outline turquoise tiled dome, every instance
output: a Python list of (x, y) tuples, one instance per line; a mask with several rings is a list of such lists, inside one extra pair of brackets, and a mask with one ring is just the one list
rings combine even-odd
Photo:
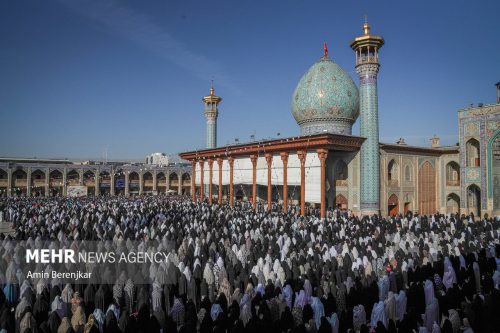
[(301, 78), (293, 94), (292, 101), (292, 113), (295, 119), (301, 128), (302, 135), (306, 135), (327, 132), (341, 134), (351, 134), (352, 126), (359, 114), (359, 93), (356, 85), (348, 74), (337, 64), (332, 60), (324, 56), (312, 66)]

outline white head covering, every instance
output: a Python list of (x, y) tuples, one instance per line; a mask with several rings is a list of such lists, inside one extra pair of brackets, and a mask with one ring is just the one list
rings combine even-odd
[(380, 302), (374, 304), (372, 312), (371, 317), (370, 323), (372, 327), (376, 327), (377, 326), (377, 322), (381, 321), (386, 328), (387, 328), (387, 318), (385, 314), (384, 303), (384, 301), (378, 301)]
[(390, 291), (388, 294), (388, 297), (385, 302), (385, 312), (388, 320), (393, 319), (391, 320), (396, 321), (396, 300), (393, 292)]
[(314, 320), (316, 325), (316, 329), (319, 329), (321, 322), (321, 318), (325, 315), (324, 308), (324, 307), (321, 301), (318, 297), (312, 297), (312, 302), (311, 306), (313, 310), (314, 314)]
[(427, 330), (431, 332), (433, 328), (433, 326), (435, 322), (439, 322), (439, 307), (438, 302), (436, 298), (434, 298), (430, 301), (431, 302), (427, 304), (424, 319), (424, 325), (427, 329)]
[(402, 289), (396, 296), (396, 316), (397, 320), (401, 321), (403, 319), (404, 315), (406, 312), (407, 302), (407, 298), (405, 293)]
[(358, 305), (353, 308), (353, 323), (354, 329), (356, 332), (360, 330), (361, 326), (362, 325), (366, 323), (366, 313), (363, 305)]
[(443, 285), (448, 289), (453, 287), (453, 284), (457, 283), (457, 280), (455, 272), (452, 266), (450, 264), (445, 271), (443, 277)]
[[(425, 283), (424, 287), (425, 297), (425, 301), (426, 305), (429, 305), (433, 300), (435, 298), (434, 287), (433, 283), (429, 280), (426, 280)], [(431, 328), (428, 329), (431, 330)]]
[(306, 296), (304, 290), (300, 290), (299, 294), (296, 297), (294, 307), (298, 307), (302, 308), (307, 304), (306, 300)]
[(338, 317), (336, 313), (334, 313), (329, 317), (331, 318), (327, 318), (332, 328), (332, 333), (338, 333), (339, 331), (339, 322)]

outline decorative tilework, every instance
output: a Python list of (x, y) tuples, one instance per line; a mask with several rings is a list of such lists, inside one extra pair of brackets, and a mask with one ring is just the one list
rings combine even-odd
[(479, 131), (479, 123), (477, 122), (470, 122), (466, 124), (465, 125), (465, 136), (474, 136), (478, 135)]
[(487, 209), (487, 187), (486, 168), (487, 162), (486, 158), (487, 154), (486, 148), (487, 144), (486, 138), (485, 121), (483, 117), (480, 123), (480, 148), (481, 170), (482, 168), (481, 177), (481, 209)]
[(464, 135), (464, 120), (461, 118), (459, 118), (459, 134), (460, 166), (460, 192), (461, 192), (460, 196), (463, 200), (460, 200), (460, 207), (464, 209), (467, 208), (466, 183), (466, 174), (465, 170), (466, 160), (465, 144)]
[(466, 170), (465, 175), (466, 173), (466, 181), (470, 183), (479, 182), (481, 178), (481, 172), (479, 167), (467, 167)]
[(213, 113), (206, 113), (206, 148), (216, 148), (217, 144), (217, 115)]
[[(500, 173), (498, 169), (494, 169), (499, 166), (494, 163), (494, 160), (498, 158), (495, 154), (498, 154), (498, 151), (494, 152), (495, 146), (495, 141), (500, 140), (500, 125), (495, 132), (491, 133), (487, 133), (488, 137), (488, 141), (487, 145), (488, 154), (487, 158), (488, 162), (488, 180), (487, 182), (489, 191), (488, 192), (488, 198), (492, 198), (494, 192), (500, 181)], [(499, 200), (500, 196), (499, 198), (493, 198)]]
[[(480, 188), (481, 194), (480, 200), (481, 204), (481, 211), (491, 213), (491, 206), (489, 206), (488, 197), (491, 202), (492, 191), (491, 170), (491, 156), (488, 147), (492, 137), (498, 129), (500, 125), (500, 104), (493, 104), (480, 107), (476, 107), (459, 110), (459, 132), (461, 184), (460, 192), (463, 199), (460, 203), (461, 208), (467, 209), (467, 189), (470, 184), (474, 183)], [(466, 142), (470, 137), (474, 137), (479, 140), (480, 148), (480, 167), (471, 168), (466, 166)]]
[(500, 130), (500, 120), (491, 120), (487, 122), (486, 130), (486, 134), (487, 138), (490, 138), (499, 128)]
[(295, 119), (300, 126), (303, 135), (327, 132), (331, 133), (346, 134), (351, 134), (352, 125), (359, 115), (359, 95), (357, 87), (349, 75), (337, 64), (333, 60), (326, 58), (322, 58), (313, 65), (301, 78), (292, 96), (292, 113)]
[(352, 135), (352, 124), (348, 122), (340, 121), (335, 123), (327, 121), (320, 121), (318, 122), (310, 123), (306, 123), (301, 126), (301, 135), (310, 135), (318, 133), (328, 133)]
[(380, 208), (380, 169), (379, 146), (378, 106), (377, 83), (378, 64), (367, 64), (358, 66), (356, 69), (360, 79), (360, 85), (359, 89), (360, 99), (360, 136), (366, 138), (362, 145), (360, 153), (361, 163), (360, 173), (361, 177), (360, 182), (360, 201), (361, 211), (369, 212), (378, 211)]

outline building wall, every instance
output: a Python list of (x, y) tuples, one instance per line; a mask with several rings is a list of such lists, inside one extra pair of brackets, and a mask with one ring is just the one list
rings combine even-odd
[[(360, 210), (360, 151), (355, 152), (329, 152), (326, 164), (326, 177), (327, 181), (326, 188), (326, 197), (327, 207), (336, 207), (337, 197), (340, 195), (347, 200), (347, 208), (351, 209), (355, 214), (359, 214)], [(347, 179), (341, 180), (336, 177), (336, 173), (339, 167), (340, 163), (344, 163), (347, 167)]]
[[(380, 149), (380, 157), (381, 201), (380, 210), (383, 216), (389, 214), (389, 207), (390, 198), (397, 198), (398, 206), (394, 213), (404, 213), (408, 211), (430, 214), (436, 212), (447, 213), (447, 208), (446, 204), (448, 195), (456, 195), (460, 199), (459, 185), (446, 183), (446, 167), (451, 161), (458, 164), (459, 159), (455, 149), (438, 149), (425, 151), (418, 147), (413, 150), (406, 148), (398, 151), (397, 147), (390, 150)], [(325, 166), (326, 181), (325, 188), (325, 194), (326, 206), (330, 208), (337, 206), (339, 195), (347, 202), (347, 207), (356, 215), (360, 214), (360, 152), (329, 151)], [(252, 195), (253, 169), (250, 157), (236, 157), (234, 163), (233, 183), (235, 196), (238, 196), (247, 201)], [(308, 151), (306, 159), (305, 175), (306, 183), (306, 202), (316, 204), (321, 201), (320, 164), (316, 151)], [(297, 204), (300, 198), (300, 165), (297, 154), (290, 153), (288, 158), (287, 173), (288, 192), (290, 203)], [(271, 169), (272, 201), (282, 201), (283, 183), (283, 162), (279, 154), (274, 154)], [(261, 201), (267, 200), (267, 163), (264, 156), (258, 156), (256, 169), (257, 199)], [(431, 170), (431, 186), (432, 192), (423, 192), (421, 184), (423, 180), (421, 174), (422, 167)], [(229, 163), (224, 159), (222, 170), (222, 185), (226, 194), (229, 183)], [(212, 172), (213, 193), (216, 193), (215, 187), (218, 183), (218, 164), (214, 162)], [(339, 179), (336, 170), (342, 162), (347, 166), (347, 176), (343, 179)], [(203, 185), (209, 185), (209, 169), (208, 162), (204, 161)], [(201, 182), (201, 168), (198, 162), (196, 168), (196, 182), (199, 186)], [(396, 165), (392, 178), (389, 180), (389, 165), (393, 161)], [(422, 206), (424, 194), (427, 195), (426, 207)]]
[[(458, 182), (448, 181), (447, 175), (448, 169), (447, 171), (448, 165), (453, 163), (459, 166), (460, 164), (459, 154), (451, 154), (447, 155), (443, 155), (439, 160), (440, 175), (439, 180), (440, 195), (439, 206), (441, 208), (438, 210), (442, 213), (456, 213), (460, 212), (460, 201), (462, 200), (460, 188), (460, 171), (458, 174), (459, 177)], [(459, 199), (458, 210), (453, 207), (448, 208), (447, 204), (450, 197), (455, 197)]]
[[(471, 190), (476, 186), (480, 189), (480, 206), (481, 214), (496, 215), (500, 215), (500, 209), (494, 209), (494, 193), (499, 191), (500, 176), (495, 177), (496, 169), (493, 168), (495, 157), (493, 153), (493, 145), (499, 134), (500, 122), (500, 104), (494, 104), (478, 107), (472, 107), (465, 109), (459, 110), (459, 135), (461, 178), (461, 198), (468, 198), (473, 195)], [(468, 143), (472, 139), (479, 141), (479, 147), (480, 157), (478, 166), (467, 164), (467, 151)], [(462, 213), (468, 214), (475, 209), (471, 205), (470, 200), (462, 200), (460, 209)], [(494, 182), (495, 178), (499, 181)]]
[[(166, 193), (171, 190), (178, 194), (190, 193), (190, 182), (191, 171), (189, 167), (167, 167), (136, 165), (88, 165), (65, 163), (67, 164), (56, 164), (47, 162), (39, 163), (21, 163), (0, 161), (0, 196), (31, 196), (35, 195), (48, 196), (65, 196), (72, 187), (84, 187), (88, 195), (116, 194), (127, 195), (134, 193), (139, 194), (151, 194)], [(184, 175), (184, 182), (178, 182)]]
[[(311, 150), (307, 152), (305, 166), (305, 197), (307, 202), (314, 203), (319, 203), (321, 199), (320, 192), (320, 162), (315, 150)], [(238, 188), (243, 194), (244, 201), (251, 196), (252, 192), (251, 186), (253, 182), (253, 166), (249, 156), (245, 157), (238, 157), (234, 159), (233, 174), (233, 184), (235, 193)], [(300, 162), (297, 153), (290, 153), (288, 157), (287, 172), (287, 177), (288, 195), (297, 202), (300, 196)], [(283, 176), (284, 164), (279, 154), (273, 154), (271, 169), (271, 182), (273, 189), (277, 194), (272, 196), (282, 199), (281, 195), (284, 181)], [(267, 164), (265, 156), (258, 156), (256, 170), (256, 181), (258, 193), (257, 199), (266, 200), (267, 196), (267, 191), (262, 195), (262, 187), (267, 188)], [(222, 186), (228, 186), (230, 182), (229, 174), (230, 170), (228, 161), (224, 159), (222, 169)], [(208, 185), (210, 180), (210, 175), (208, 163), (206, 160), (203, 165), (203, 181), (204, 185)], [(212, 174), (212, 185), (218, 185), (218, 166), (216, 160), (213, 165)], [(201, 184), (201, 166), (197, 162), (195, 174), (197, 185)]]
[[(446, 165), (451, 162), (459, 163), (458, 154), (428, 154), (416, 152), (390, 151), (385, 151), (381, 148), (381, 212), (383, 216), (389, 214), (389, 198), (397, 197), (399, 205), (398, 212), (405, 213), (405, 207), (407, 211), (423, 213), (427, 214), (436, 212), (445, 213), (447, 212), (446, 204), (447, 198), (450, 194), (455, 194), (460, 198), (459, 187), (446, 185)], [(434, 183), (430, 186), (424, 186), (422, 176), (424, 168), (432, 170), (434, 179)], [(395, 174), (389, 180), (389, 168), (392, 160), (397, 165)], [(424, 196), (435, 199), (435, 205), (431, 204), (424, 200)], [(433, 193), (428, 193), (429, 188), (433, 188)], [(409, 170), (405, 170), (408, 166)]]
[(147, 156), (146, 159), (146, 164), (151, 165), (161, 165), (166, 166), (169, 164), (169, 160), (167, 155), (164, 153), (154, 153), (152, 154)]
[[(387, 152), (381, 149), (380, 153), (381, 159), (380, 175), (381, 183), (381, 214), (386, 215), (389, 213), (388, 208), (389, 198), (393, 197), (397, 197), (398, 206), (398, 212), (404, 212), (405, 203), (407, 203), (407, 209), (411, 211), (418, 211), (418, 197), (417, 193), (418, 175), (418, 156), (410, 154)], [(394, 165), (394, 171), (390, 180), (388, 176), (390, 165)], [(410, 169), (410, 176), (407, 180), (405, 177), (405, 169), (407, 165)]]

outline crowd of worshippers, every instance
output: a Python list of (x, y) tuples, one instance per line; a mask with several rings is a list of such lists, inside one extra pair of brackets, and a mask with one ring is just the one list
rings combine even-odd
[[(13, 234), (0, 236), (0, 332), (39, 332), (43, 333), (96, 332), (259, 332), (313, 332), (326, 333), (349, 332), (500, 332), (500, 221), (495, 218), (437, 214), (429, 216), (414, 214), (384, 218), (377, 216), (360, 218), (330, 210), (325, 221), (315, 214), (301, 218), (293, 206), (287, 215), (278, 210), (254, 212), (250, 207), (238, 204), (234, 207), (193, 203), (186, 198), (150, 197), (122, 198), (115, 197), (78, 199), (62, 198), (41, 199), (27, 198), (0, 198), (0, 208), (5, 219), (13, 224)], [(114, 265), (115, 272), (110, 272), (110, 265), (95, 265), (90, 268), (101, 280), (65, 281), (55, 278), (27, 278), (20, 256), (21, 248), (45, 248), (51, 241), (75, 250), (91, 241), (101, 243), (105, 246), (151, 249), (165, 253), (167, 259), (159, 263), (152, 263), (135, 271)], [(52, 269), (47, 265), (37, 264), (36, 269)]]

